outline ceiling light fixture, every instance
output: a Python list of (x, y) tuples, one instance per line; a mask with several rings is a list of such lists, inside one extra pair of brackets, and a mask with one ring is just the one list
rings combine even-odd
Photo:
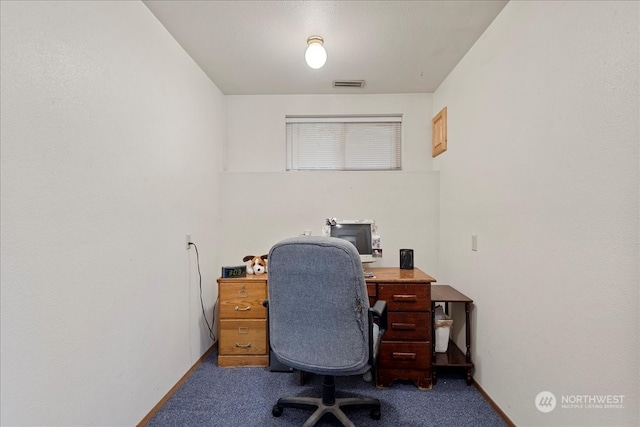
[(312, 36), (307, 39), (308, 46), (305, 53), (305, 59), (309, 67), (314, 69), (318, 69), (322, 67), (326, 63), (327, 57), (326, 49), (322, 46), (324, 42), (321, 36)]

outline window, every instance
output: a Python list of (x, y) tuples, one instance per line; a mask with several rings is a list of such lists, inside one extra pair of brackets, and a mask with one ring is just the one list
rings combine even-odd
[(287, 170), (401, 170), (401, 132), (402, 116), (349, 116), (335, 117), (321, 116), (311, 117), (289, 116), (286, 119)]

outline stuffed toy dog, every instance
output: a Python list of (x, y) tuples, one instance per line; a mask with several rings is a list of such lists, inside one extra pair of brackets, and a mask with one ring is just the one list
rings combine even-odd
[(251, 274), (260, 275), (266, 273), (267, 269), (267, 261), (268, 255), (265, 255), (260, 256), (248, 255), (243, 258), (243, 262), (249, 262), (247, 269), (247, 274)]

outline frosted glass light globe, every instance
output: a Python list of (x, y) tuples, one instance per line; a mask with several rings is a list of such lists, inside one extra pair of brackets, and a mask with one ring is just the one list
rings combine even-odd
[(305, 53), (305, 59), (309, 67), (314, 69), (318, 69), (322, 67), (326, 63), (327, 57), (326, 51), (323, 46), (323, 42), (322, 38), (318, 37), (310, 37), (308, 40), (308, 47)]

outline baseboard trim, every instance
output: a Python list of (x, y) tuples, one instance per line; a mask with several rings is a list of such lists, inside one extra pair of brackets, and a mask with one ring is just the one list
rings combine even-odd
[(476, 381), (472, 381), (474, 386), (483, 397), (498, 414), (506, 424), (510, 427), (517, 427), (502, 410), (484, 390)]
[(145, 427), (151, 419), (160, 409), (173, 395), (192, 374), (195, 370), (203, 361), (217, 346), (217, 340), (210, 348), (203, 353), (203, 354), (196, 362), (180, 379), (150, 411), (135, 427)]

